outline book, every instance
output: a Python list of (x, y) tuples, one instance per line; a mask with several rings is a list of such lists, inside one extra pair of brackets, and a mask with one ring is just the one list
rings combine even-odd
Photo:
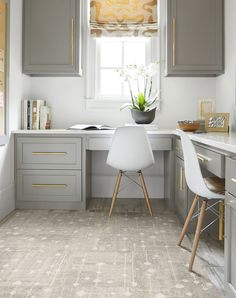
[(112, 130), (116, 129), (112, 127), (111, 126), (103, 125), (97, 125), (91, 124), (93, 125), (87, 124), (78, 124), (73, 126), (72, 126), (67, 129), (72, 130)]
[(51, 123), (51, 111), (50, 107), (46, 106), (40, 106), (40, 115), (39, 126), (40, 130), (50, 129)]
[(40, 126), (40, 107), (45, 105), (47, 101), (43, 100), (23, 100), (22, 103), (22, 128), (26, 130), (38, 130)]

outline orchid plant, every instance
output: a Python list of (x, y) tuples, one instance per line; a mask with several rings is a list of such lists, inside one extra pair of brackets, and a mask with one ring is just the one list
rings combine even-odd
[(127, 103), (123, 104), (120, 108), (121, 110), (125, 108), (136, 109), (145, 112), (151, 111), (153, 109), (157, 108), (157, 104), (159, 100), (158, 98), (159, 94), (153, 87), (153, 77), (157, 75), (159, 62), (155, 62), (157, 63), (152, 63), (147, 66), (139, 65), (126, 65), (122, 70), (117, 70), (121, 77), (128, 85), (131, 98), (131, 103)]

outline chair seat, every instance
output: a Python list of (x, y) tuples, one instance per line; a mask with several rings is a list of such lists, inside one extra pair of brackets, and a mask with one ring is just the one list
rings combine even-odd
[(204, 181), (209, 190), (215, 193), (224, 195), (225, 193), (225, 179), (224, 179), (217, 177), (208, 177), (204, 178)]

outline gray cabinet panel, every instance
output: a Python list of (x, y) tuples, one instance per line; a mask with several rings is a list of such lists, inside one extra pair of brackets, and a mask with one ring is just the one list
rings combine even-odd
[(80, 138), (32, 138), (34, 137), (28, 138), (19, 137), (16, 142), (17, 150), (17, 168), (20, 169), (81, 169), (81, 150), (82, 152), (81, 145), (82, 143)]
[(167, 75), (186, 76), (194, 76), (217, 75), (223, 73), (223, 0), (167, 0)]
[(232, 194), (232, 195), (236, 197), (236, 160), (229, 158), (227, 158), (226, 161), (226, 188), (228, 192)]
[(17, 170), (17, 201), (28, 201), (63, 202), (74, 202), (81, 201), (81, 172), (79, 171), (66, 170), (62, 171), (50, 170)]
[(224, 178), (225, 176), (225, 157), (221, 154), (203, 147), (196, 145), (195, 144), (195, 148), (199, 161), (200, 165), (207, 170), (217, 176), (221, 178)]
[(236, 257), (235, 259), (236, 251), (236, 198), (228, 194), (227, 193), (226, 204), (226, 228), (225, 232), (226, 236), (225, 241), (225, 283), (226, 287), (227, 297), (231, 298), (236, 297)]
[(77, 75), (81, 72), (80, 57), (81, 53), (80, 49), (81, 45), (80, 4), (80, 0), (24, 0), (23, 33), (23, 72), (32, 75)]

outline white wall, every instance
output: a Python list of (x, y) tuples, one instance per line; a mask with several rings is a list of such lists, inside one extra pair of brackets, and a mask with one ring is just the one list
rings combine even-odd
[[(21, 39), (22, 31), (21, 33), (22, 4), (22, 0), (11, 0), (10, 9), (10, 57), (9, 82), (10, 86), (9, 95), (9, 126), (10, 130), (17, 129), (20, 127), (20, 100), (26, 95), (24, 90), (29, 90), (30, 82), (29, 78), (21, 74)], [(0, 220), (10, 213), (15, 208), (14, 189), (14, 155), (13, 148), (14, 150), (13, 138), (11, 137), (8, 145), (0, 147)]]
[(220, 76), (216, 80), (216, 107), (218, 112), (230, 112), (231, 122), (231, 126), (232, 130), (236, 131), (236, 98), (235, 85), (236, 79), (235, 75), (236, 71), (236, 13), (236, 0), (226, 0), (225, 3), (225, 74)]

